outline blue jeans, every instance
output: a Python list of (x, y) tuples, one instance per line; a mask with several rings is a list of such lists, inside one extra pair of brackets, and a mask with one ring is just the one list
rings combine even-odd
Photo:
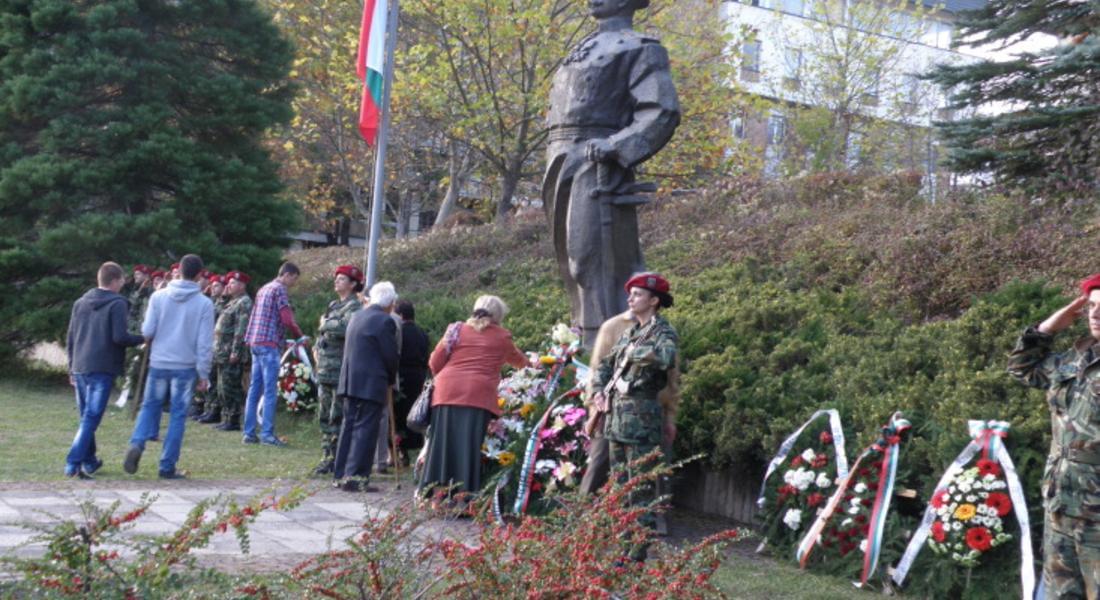
[(251, 346), (252, 360), (251, 377), (244, 414), (243, 434), (247, 437), (256, 437), (257, 411), (260, 396), (263, 395), (263, 420), (259, 439), (266, 441), (275, 439), (275, 416), (277, 400), (277, 383), (280, 356), (278, 348), (267, 346)]
[(150, 367), (145, 387), (142, 405), (130, 442), (131, 445), (144, 449), (146, 441), (157, 432), (162, 413), (163, 402), (166, 396), (170, 399), (170, 414), (168, 427), (164, 440), (159, 469), (161, 473), (173, 473), (180, 454), (185, 428), (187, 410), (192, 398), (198, 372), (194, 369), (161, 369)]
[(66, 473), (71, 475), (82, 467), (92, 468), (96, 461), (96, 449), (95, 434), (105, 411), (115, 376), (107, 373), (90, 373), (88, 374), (73, 374), (76, 394), (76, 404), (80, 420), (80, 425), (66, 459)]

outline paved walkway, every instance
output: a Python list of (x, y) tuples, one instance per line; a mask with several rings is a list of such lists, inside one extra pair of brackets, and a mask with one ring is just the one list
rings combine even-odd
[[(266, 480), (226, 481), (193, 480), (181, 482), (115, 481), (35, 483), (0, 483), (0, 555), (40, 556), (45, 548), (40, 544), (27, 544), (36, 533), (21, 527), (20, 523), (48, 523), (80, 517), (80, 502), (90, 497), (100, 507), (119, 501), (122, 513), (136, 505), (146, 491), (159, 497), (147, 513), (136, 521), (131, 534), (158, 535), (175, 532), (198, 501), (221, 493), (244, 499), (275, 489), (277, 493), (285, 492), (293, 484)], [(233, 532), (216, 535), (208, 547), (195, 551), (203, 564), (244, 571), (268, 571), (291, 567), (311, 555), (342, 546), (368, 515), (385, 516), (394, 506), (412, 501), (412, 486), (381, 480), (374, 483), (381, 491), (373, 493), (350, 493), (334, 489), (319, 480), (304, 484), (317, 491), (294, 510), (284, 512), (264, 511), (249, 529), (251, 542), (250, 555), (242, 555)], [(431, 536), (463, 537), (473, 534), (474, 526), (470, 521), (440, 520), (429, 524), (424, 532)]]

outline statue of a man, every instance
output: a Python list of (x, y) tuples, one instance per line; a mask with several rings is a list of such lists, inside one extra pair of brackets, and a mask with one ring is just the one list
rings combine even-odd
[(582, 328), (586, 345), (591, 344), (602, 322), (627, 308), (622, 285), (635, 273), (645, 270), (638, 235), (636, 208), (647, 200), (643, 193), (655, 190), (655, 186), (635, 182), (634, 168), (660, 150), (669, 141), (681, 118), (667, 53), (658, 39), (633, 31), (634, 11), (647, 7), (650, 0), (589, 0), (590, 14), (598, 21), (598, 30), (580, 42), (556, 72), (550, 97), (548, 162), (542, 190), (543, 204), (548, 213), (558, 265), (571, 300), (573, 320)]

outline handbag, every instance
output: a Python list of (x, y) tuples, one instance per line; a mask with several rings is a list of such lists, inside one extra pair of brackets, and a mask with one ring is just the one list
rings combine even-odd
[[(406, 419), (406, 425), (409, 430), (419, 434), (424, 434), (430, 424), (430, 411), (434, 389), (433, 380), (428, 380), (410, 410)], [(458, 337), (462, 322), (457, 322), (450, 325), (445, 335), (446, 343), (445, 349), (448, 359), (458, 342)]]

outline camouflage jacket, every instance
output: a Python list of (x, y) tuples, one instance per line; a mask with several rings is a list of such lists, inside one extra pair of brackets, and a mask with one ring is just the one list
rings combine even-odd
[(248, 353), (245, 343), (245, 337), (252, 308), (252, 299), (246, 294), (242, 294), (239, 298), (231, 299), (221, 312), (216, 322), (214, 336), (215, 341), (214, 360), (220, 363), (228, 362), (232, 354), (236, 353), (240, 361), (246, 360)]
[(215, 324), (222, 313), (228, 305), (231, 299), (228, 295), (222, 295), (213, 301), (214, 315)]
[(662, 421), (662, 408), (658, 400), (658, 394), (668, 383), (669, 371), (677, 361), (678, 335), (665, 318), (658, 314), (646, 325), (635, 324), (622, 335), (599, 365), (595, 374), (596, 389), (609, 387), (607, 396), (611, 406), (611, 418), (607, 420), (606, 433), (609, 439), (624, 443), (659, 444)]
[(152, 284), (139, 288), (134, 288), (127, 296), (129, 303), (128, 330), (130, 334), (140, 335), (141, 327), (143, 322), (148, 300), (152, 293)]
[(319, 382), (328, 385), (335, 385), (338, 381), (343, 360), (345, 336), (347, 328), (353, 314), (363, 307), (355, 296), (350, 296), (347, 300), (335, 300), (330, 303), (326, 311), (320, 319), (315, 348), (317, 362), (316, 369), (316, 375)]
[(1100, 521), (1100, 344), (1090, 337), (1079, 341), (1070, 349), (1062, 353), (1051, 352), (1053, 336), (1039, 332), (1036, 328), (1028, 328), (1019, 339), (1009, 358), (1008, 372), (1026, 385), (1045, 390), (1052, 417), (1052, 443), (1042, 482), (1042, 493), (1047, 511), (1073, 517)]

